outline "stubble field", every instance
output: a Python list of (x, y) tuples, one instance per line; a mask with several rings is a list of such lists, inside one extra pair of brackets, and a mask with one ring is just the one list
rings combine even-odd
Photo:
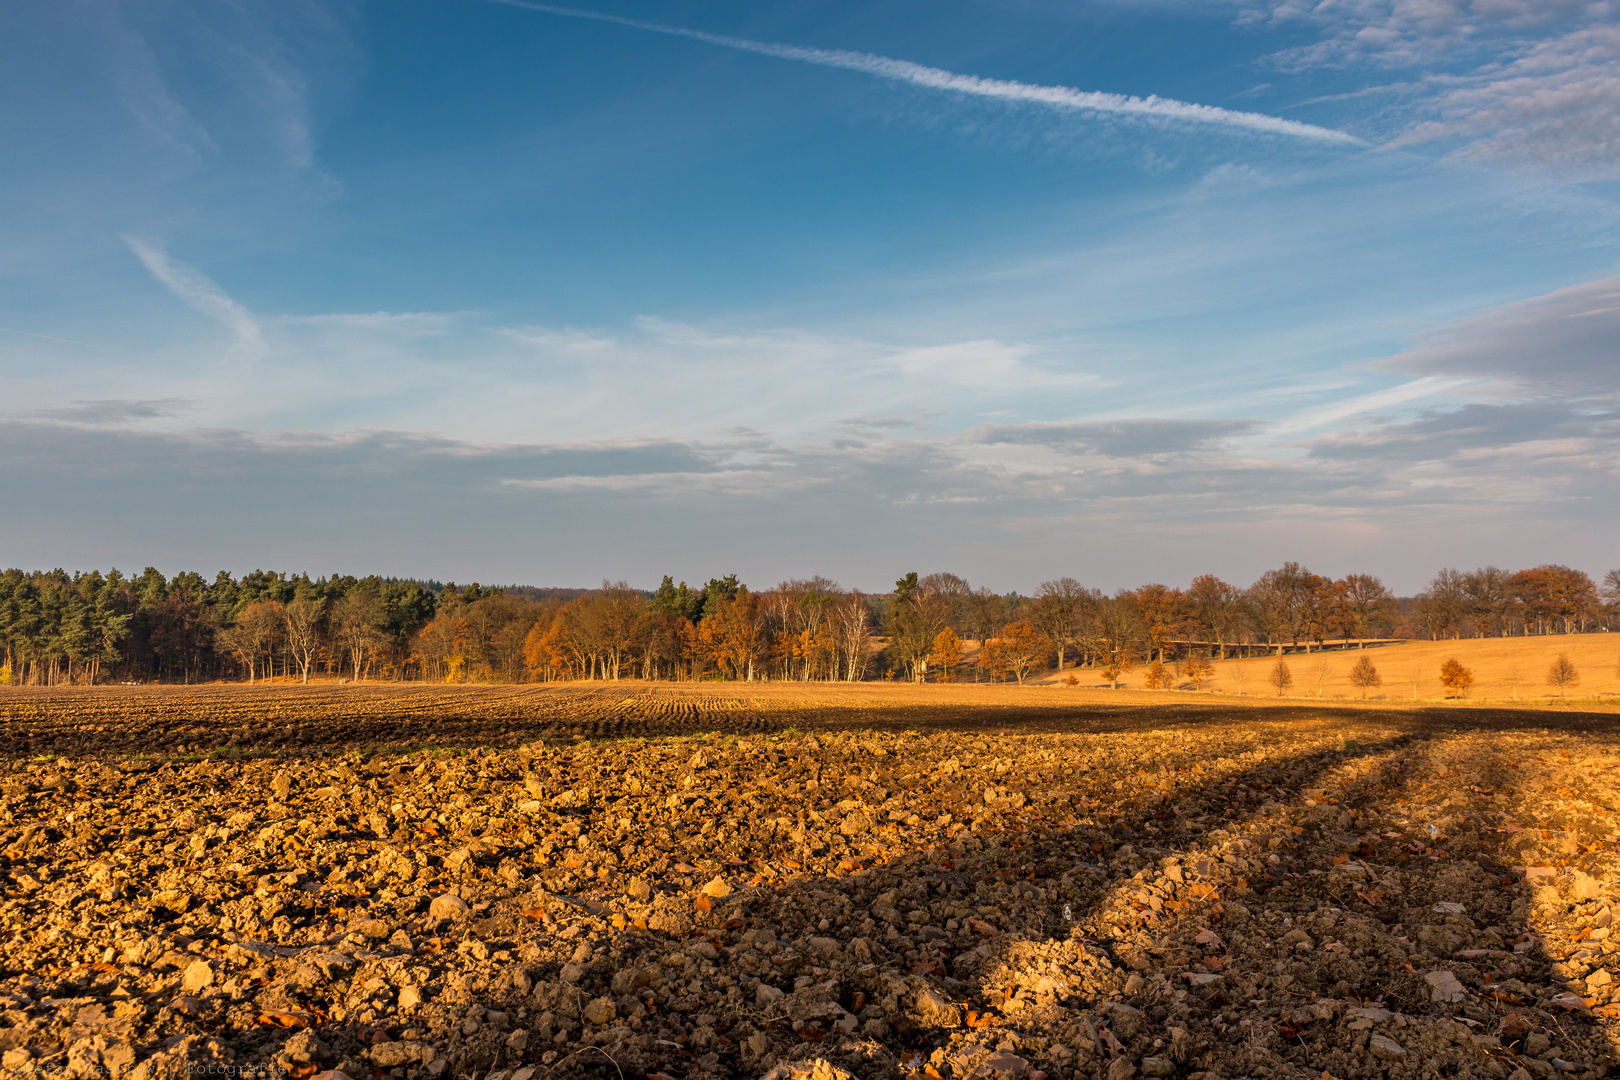
[[(1382, 643), (1366, 649), (1346, 648), (1336, 641), (1330, 649), (1309, 654), (1291, 651), (1284, 657), (1293, 680), (1287, 696), (1390, 701), (1439, 700), (1449, 695), (1438, 679), (1442, 663), (1453, 658), (1470, 670), (1476, 680), (1467, 693), (1472, 700), (1502, 703), (1544, 703), (1561, 700), (1613, 700), (1620, 692), (1620, 634), (1591, 634)], [(1270, 697), (1278, 692), (1267, 680), (1278, 658), (1272, 654), (1214, 661), (1214, 675), (1203, 688), (1220, 694)], [(1547, 683), (1548, 668), (1561, 653), (1568, 656), (1579, 677), (1578, 684), (1560, 689)], [(1364, 689), (1350, 682), (1350, 668), (1364, 656), (1375, 666), (1382, 684)], [(1143, 687), (1144, 666), (1123, 675), (1122, 687)], [(1094, 671), (1075, 672), (1082, 683), (1100, 683), (1102, 678)], [(1040, 677), (1043, 683), (1060, 683), (1065, 676), (1053, 671)]]
[(380, 686), (27, 689), (0, 690), (0, 1069), (8, 1075), (185, 1075), (228, 1067), (234, 1076), (463, 1077), (1099, 1077), (1602, 1076), (1617, 1065), (1616, 808), (1620, 745), (1614, 712), (1329, 704), (1037, 688), (628, 684), (537, 687)]

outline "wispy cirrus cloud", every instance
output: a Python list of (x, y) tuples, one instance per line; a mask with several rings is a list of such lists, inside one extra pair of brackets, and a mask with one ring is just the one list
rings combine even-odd
[(1398, 124), (1386, 145), (1397, 147), (1436, 145), (1457, 160), (1496, 160), (1556, 173), (1560, 178), (1601, 179), (1620, 175), (1620, 10), (1612, 0), (1352, 0), (1341, 3), (1302, 3), (1297, 0), (1263, 0), (1246, 6), (1242, 22), (1273, 24), (1316, 24), (1324, 33), (1320, 40), (1286, 49), (1272, 58), (1280, 68), (1297, 72), (1320, 68), (1388, 70), (1416, 69), (1415, 77), (1363, 90), (1384, 94), (1383, 117)]
[(1261, 425), (1247, 420), (1206, 419), (1133, 418), (1108, 421), (1065, 423), (1041, 423), (981, 425), (964, 434), (969, 442), (985, 444), (1011, 444), (1046, 447), (1070, 454), (1095, 453), (1113, 457), (1128, 458), (1187, 453), (1218, 448), (1230, 440), (1254, 432)]
[(66, 423), (100, 425), (120, 424), (134, 421), (169, 418), (181, 414), (194, 403), (187, 398), (164, 398), (160, 399), (99, 399), (74, 401), (71, 406), (37, 411), (34, 415), (42, 419)]
[[(1312, 443), (1310, 456), (1322, 460), (1419, 464), (1446, 462), (1449, 468), (1472, 471), (1484, 467), (1496, 468), (1500, 482), (1514, 481), (1528, 458), (1583, 459), (1587, 466), (1613, 457), (1620, 448), (1620, 413), (1613, 409), (1580, 408), (1568, 402), (1534, 401), (1503, 404), (1472, 403), (1453, 410), (1431, 410), (1412, 420), (1332, 433)], [(1500, 468), (1511, 457), (1512, 468)]]
[(763, 42), (591, 11), (519, 0), (493, 0), (500, 3), (554, 15), (611, 23), (649, 32), (675, 36), (760, 55), (852, 71), (938, 91), (1073, 112), (1119, 115), (1150, 121), (1212, 126), (1348, 146), (1361, 145), (1361, 140), (1347, 133), (1255, 112), (1238, 111), (1150, 95), (1142, 97), (969, 75), (870, 53)]
[(1445, 378), (1437, 376), (1427, 376), (1394, 386), (1359, 394), (1323, 405), (1302, 410), (1276, 423), (1273, 430), (1281, 435), (1312, 431), (1333, 425), (1356, 416), (1405, 405), (1445, 393), (1469, 382), (1467, 378)]
[(215, 282), (192, 267), (171, 258), (161, 248), (134, 237), (126, 236), (125, 241), (135, 255), (158, 282), (183, 303), (230, 331), (234, 339), (228, 358), (249, 366), (266, 356), (267, 348), (258, 321), (248, 309), (233, 299)]
[(1459, 160), (1502, 160), (1525, 163), (1579, 177), (1611, 177), (1620, 169), (1620, 26), (1584, 27), (1536, 44), (1507, 62), (1496, 62), (1458, 78), (1434, 81), (1438, 93), (1429, 109), (1435, 115), (1412, 126), (1390, 145), (1453, 145), (1452, 155)]

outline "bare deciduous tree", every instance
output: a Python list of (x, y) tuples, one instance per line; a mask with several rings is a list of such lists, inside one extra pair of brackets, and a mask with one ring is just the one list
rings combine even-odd
[(354, 590), (342, 597), (334, 606), (331, 619), (333, 634), (339, 647), (348, 658), (354, 680), (359, 681), (365, 677), (375, 652), (386, 644), (387, 640), (381, 629), (388, 613), (380, 597), (369, 591)]
[(1324, 685), (1329, 669), (1326, 659), (1319, 659), (1311, 666), (1310, 673), (1315, 695), (1319, 700), (1323, 697)]
[(1561, 698), (1565, 698), (1567, 688), (1579, 684), (1579, 672), (1566, 653), (1560, 653), (1550, 666), (1548, 670), (1547, 679), (1548, 684), (1557, 687)]
[(1035, 601), (1029, 610), (1028, 621), (1047, 639), (1057, 657), (1057, 668), (1060, 672), (1064, 667), (1067, 647), (1075, 640), (1081, 605), (1088, 594), (1086, 590), (1075, 578), (1066, 577), (1060, 579), (1042, 582), (1038, 588)]
[(1244, 618), (1243, 591), (1213, 575), (1206, 574), (1193, 579), (1187, 594), (1191, 622), (1206, 639), (1215, 642), (1218, 658), (1225, 659), (1227, 646)]
[(1285, 639), (1297, 645), (1302, 635), (1307, 633), (1319, 578), (1296, 562), (1289, 561), (1281, 567), (1264, 573), (1249, 589), (1248, 594), (1261, 629), (1276, 647), (1278, 657), (1282, 656)]
[(852, 592), (841, 601), (836, 610), (836, 618), (839, 630), (839, 648), (844, 680), (857, 681), (864, 678), (870, 658), (870, 604), (867, 598), (859, 592)]
[(1366, 700), (1368, 689), (1381, 687), (1382, 679), (1371, 659), (1366, 656), (1360, 656), (1349, 672), (1349, 681), (1362, 690), (1362, 699)]
[(309, 669), (320, 646), (326, 608), (325, 601), (311, 596), (297, 597), (285, 606), (284, 616), (287, 644), (300, 667), (302, 683), (307, 685)]
[(1378, 577), (1366, 574), (1351, 574), (1344, 579), (1344, 599), (1349, 621), (1360, 647), (1364, 649), (1369, 631), (1378, 626), (1386, 626), (1392, 620), (1395, 609), (1395, 597)]
[(1293, 678), (1286, 660), (1279, 656), (1275, 664), (1270, 670), (1268, 680), (1272, 686), (1276, 688), (1279, 697), (1283, 696), (1284, 692), (1293, 685)]

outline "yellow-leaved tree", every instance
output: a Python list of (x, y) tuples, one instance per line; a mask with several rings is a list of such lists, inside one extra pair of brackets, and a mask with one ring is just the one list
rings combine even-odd
[(999, 637), (1005, 659), (1006, 669), (1016, 677), (1022, 685), (1028, 673), (1035, 667), (1043, 664), (1050, 653), (1049, 641), (1028, 622), (1022, 620), (1006, 626)]
[(1183, 673), (1190, 682), (1195, 690), (1200, 690), (1205, 683), (1214, 676), (1214, 668), (1207, 655), (1202, 653), (1195, 653), (1183, 666)]
[(1475, 679), (1472, 671), (1454, 658), (1448, 658), (1441, 666), (1439, 679), (1449, 696), (1465, 697)]
[(953, 629), (946, 627), (937, 634), (933, 641), (927, 660), (929, 669), (935, 672), (935, 682), (955, 682), (955, 672), (962, 662), (962, 642)]
[(1143, 684), (1145, 688), (1159, 690), (1172, 688), (1173, 677), (1169, 668), (1160, 660), (1154, 659), (1145, 670), (1143, 676)]

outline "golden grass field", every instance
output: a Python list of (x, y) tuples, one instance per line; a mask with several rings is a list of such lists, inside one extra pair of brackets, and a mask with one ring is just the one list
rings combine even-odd
[[(1620, 634), (1598, 634), (1403, 642), (1370, 647), (1364, 651), (1334, 647), (1324, 653), (1288, 653), (1285, 658), (1294, 680), (1287, 697), (1360, 698), (1362, 691), (1348, 680), (1348, 670), (1363, 654), (1373, 661), (1384, 684), (1367, 692), (1368, 700), (1437, 700), (1446, 696), (1438, 678), (1441, 664), (1453, 657), (1473, 672), (1476, 680), (1468, 695), (1475, 700), (1533, 702), (1559, 701), (1558, 689), (1546, 683), (1547, 670), (1559, 653), (1566, 653), (1579, 672), (1580, 682), (1567, 690), (1567, 699), (1589, 701), (1620, 695)], [(1276, 661), (1275, 655), (1215, 661), (1215, 677), (1203, 685), (1205, 690), (1223, 694), (1276, 698), (1277, 692), (1267, 679)], [(1044, 684), (1061, 684), (1070, 673), (1079, 677), (1082, 687), (1101, 683), (1098, 672), (1081, 669), (1063, 673), (1047, 672), (1038, 681)], [(1122, 678), (1121, 687), (1142, 688), (1145, 668), (1140, 666)]]

